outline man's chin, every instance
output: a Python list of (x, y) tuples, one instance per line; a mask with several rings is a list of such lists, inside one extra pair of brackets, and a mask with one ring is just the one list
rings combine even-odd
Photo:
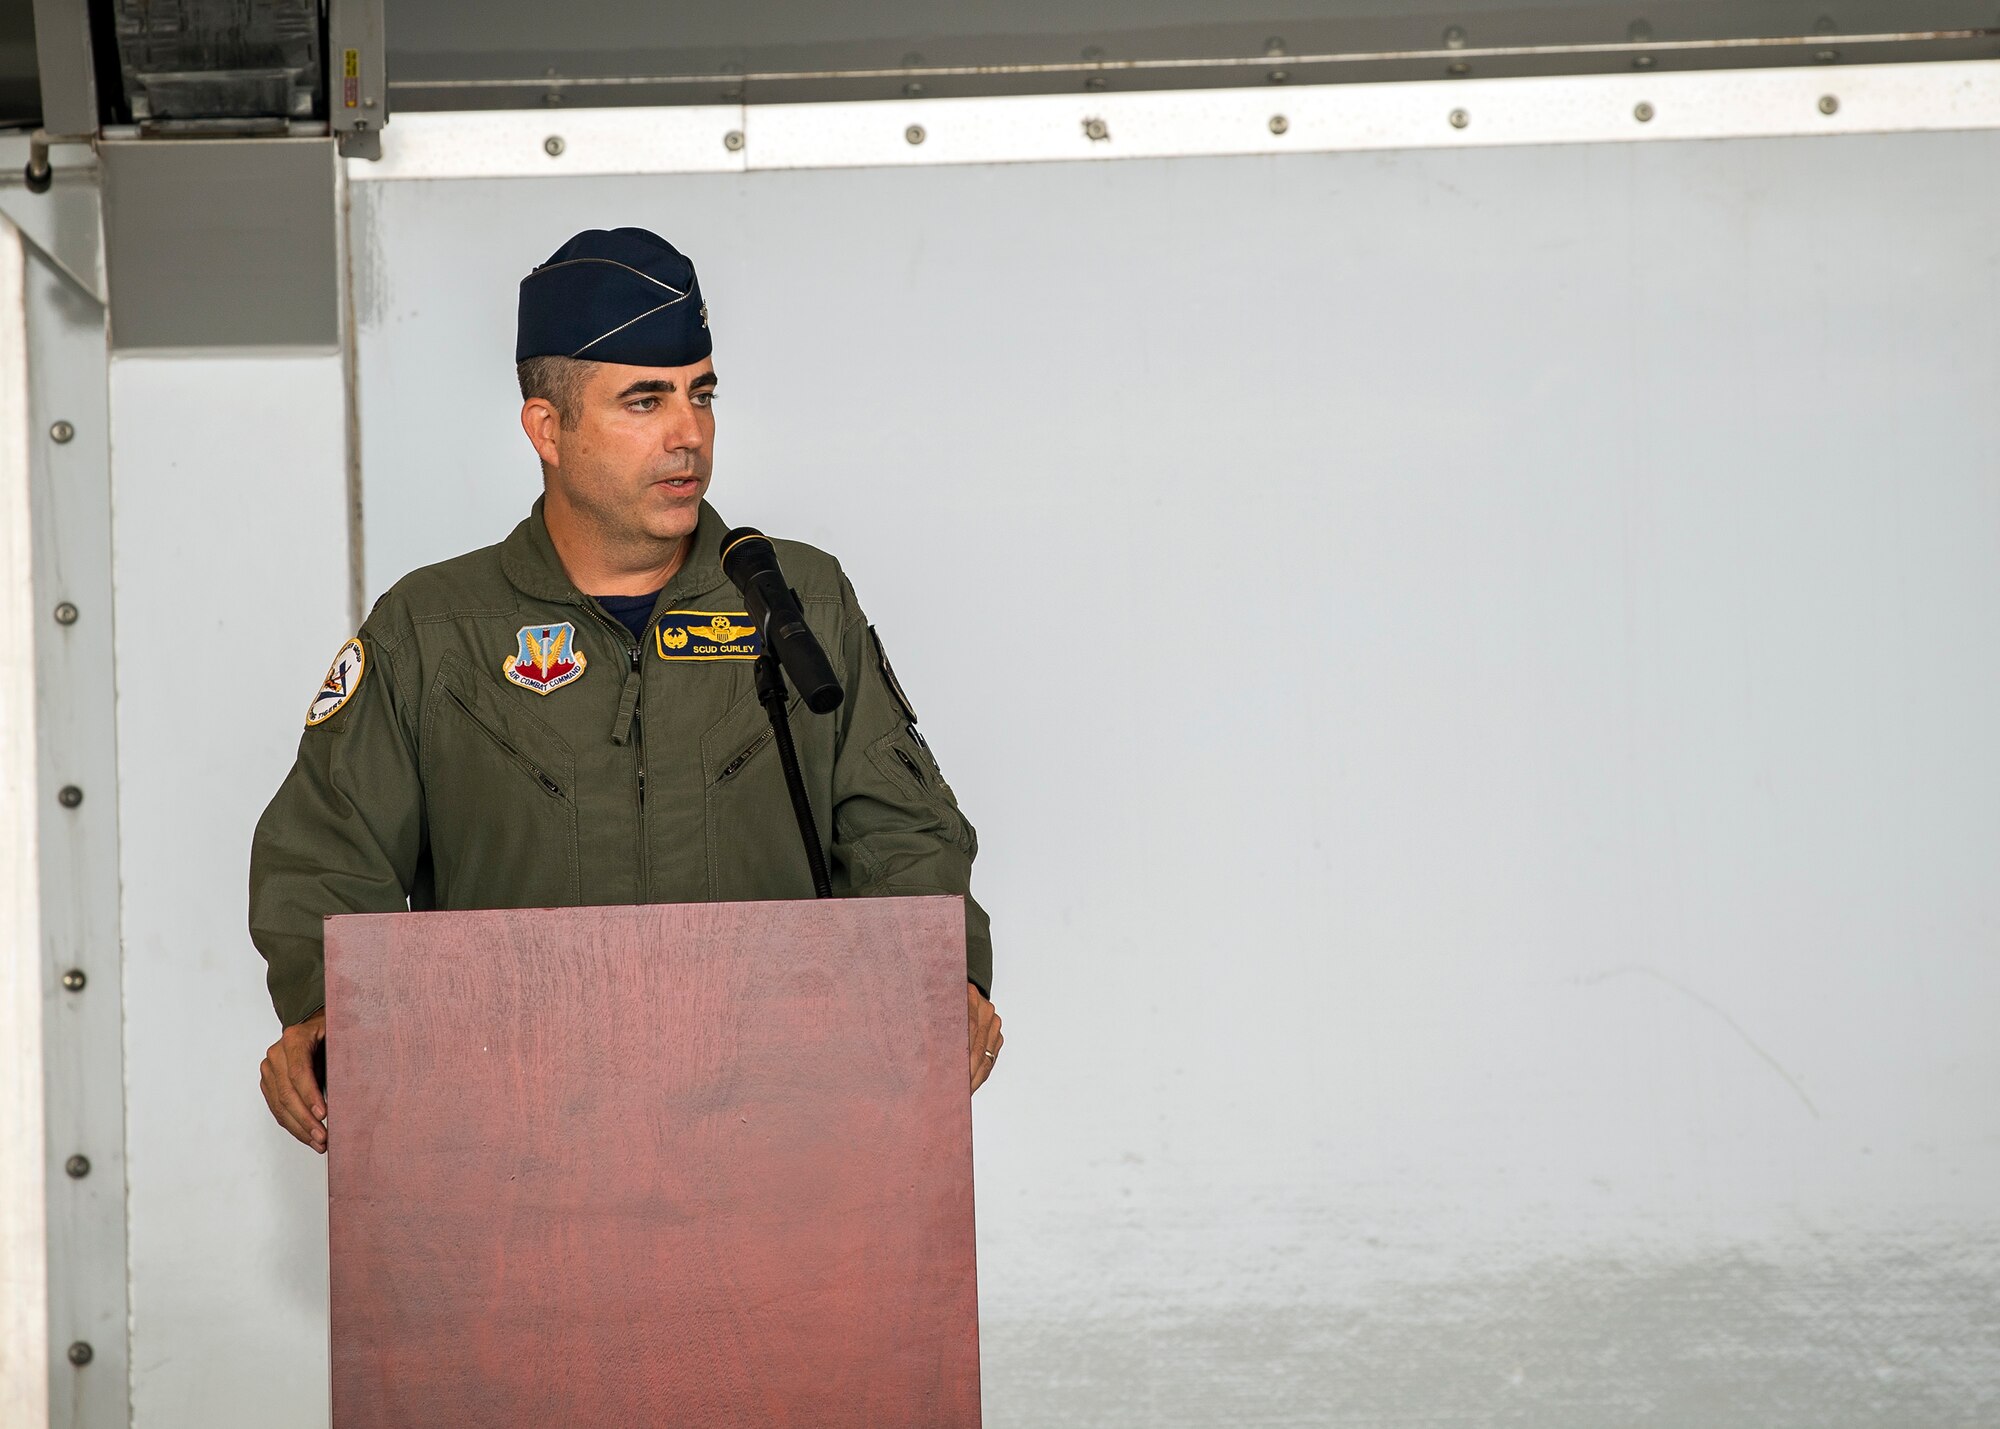
[(662, 539), (683, 536), (695, 529), (699, 519), (699, 508), (706, 483), (694, 482), (681, 486), (666, 482), (656, 482), (647, 488), (643, 501), (644, 524), (652, 534)]

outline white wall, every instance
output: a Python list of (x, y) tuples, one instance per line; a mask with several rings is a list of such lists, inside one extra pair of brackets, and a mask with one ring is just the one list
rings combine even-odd
[(1289, 1423), (1957, 1423), (2000, 1396), (2000, 1352), (1981, 1309), (2000, 1286), (2000, 1141), (1981, 1089), (1994, 1086), (2000, 676), (1983, 629), (2000, 591), (2000, 492), (1991, 480), (2000, 361), (1985, 321), (2000, 268), (2000, 202), (1962, 177), (2000, 161), (2000, 140), (1971, 135), (770, 175), (361, 185), (356, 191), (368, 587), (507, 531), (535, 489), (508, 379), (516, 281), (578, 227), (636, 222), (667, 234), (700, 264), (722, 377), (715, 500), (726, 517), (822, 543), (844, 558), (984, 839), (976, 886), (992, 910), (1009, 1053), (977, 1105), (988, 1409), (994, 1425)]
[[(354, 195), (368, 598), (408, 568), (504, 536), (536, 489), (509, 383), (515, 281), (578, 227), (637, 222), (665, 232), (700, 264), (723, 374), (715, 500), (725, 516), (826, 545), (845, 560), (983, 840), (976, 887), (992, 911), (1008, 1053), (976, 1105), (987, 1416), (993, 1426), (1274, 1424), (1914, 1426), (1978, 1423), (2000, 1403), (1994, 1118), (2000, 671), (1983, 628), (2000, 592), (1993, 310), (2000, 259), (1995, 135), (670, 178), (360, 185)], [(302, 706), (345, 630), (338, 376), (333, 360), (118, 362), (113, 377), (137, 1414), (144, 1428), (325, 1422), (320, 1163), (267, 1122), (252, 1077), (272, 1024), (241, 913), (248, 830), (290, 756)]]
[(327, 1423), (325, 1164), (289, 1138), (268, 1115), (257, 1086), (258, 1059), (279, 1031), (245, 927), (250, 829), (292, 760), (306, 705), (347, 629), (347, 505), (340, 360), (338, 356), (117, 358), (110, 368), (125, 982), (133, 1417), (140, 1429)]

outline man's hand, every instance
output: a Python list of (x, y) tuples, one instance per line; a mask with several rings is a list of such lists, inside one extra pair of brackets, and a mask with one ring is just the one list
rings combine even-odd
[(1001, 1020), (990, 1001), (968, 980), (967, 985), (968, 998), (971, 1090), (976, 1092), (990, 1074), (1004, 1041), (1001, 1029)]
[(324, 1154), (327, 1142), (325, 1102), (313, 1071), (313, 1051), (325, 1038), (325, 1014), (323, 1009), (299, 1023), (285, 1028), (279, 1040), (268, 1049), (260, 1068), (261, 1089), (274, 1118), (297, 1139)]

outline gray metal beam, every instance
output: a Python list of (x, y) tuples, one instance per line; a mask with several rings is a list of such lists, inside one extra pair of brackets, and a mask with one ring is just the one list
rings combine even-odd
[(39, 624), (35, 641), (40, 849), (51, 1424), (70, 1429), (123, 1429), (130, 1421), (118, 801), (114, 695), (107, 359), (104, 308), (31, 247), (26, 266), (33, 589)]
[(94, 136), (98, 130), (98, 105), (93, 64), (89, 11), (86, 0), (34, 0), (36, 44), (43, 110), (43, 129), (51, 136), (80, 138)]

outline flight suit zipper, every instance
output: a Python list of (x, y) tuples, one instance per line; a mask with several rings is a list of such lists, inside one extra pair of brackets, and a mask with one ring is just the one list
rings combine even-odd
[(747, 762), (772, 736), (772, 731), (768, 728), (728, 763), (717, 776), (715, 781), (718, 785), (732, 778)]
[(640, 903), (650, 902), (650, 858), (648, 846), (648, 823), (646, 815), (646, 764), (641, 705), (643, 701), (643, 683), (641, 647), (636, 641), (628, 647), (630, 677), (639, 683), (633, 702), (631, 734), (636, 760), (636, 799), (639, 828), (640, 884)]
[(510, 760), (536, 780), (551, 797), (563, 798), (562, 789), (546, 772), (483, 722), (459, 693), (447, 685), (447, 692), (466, 714), (469, 721), (490, 739)]

